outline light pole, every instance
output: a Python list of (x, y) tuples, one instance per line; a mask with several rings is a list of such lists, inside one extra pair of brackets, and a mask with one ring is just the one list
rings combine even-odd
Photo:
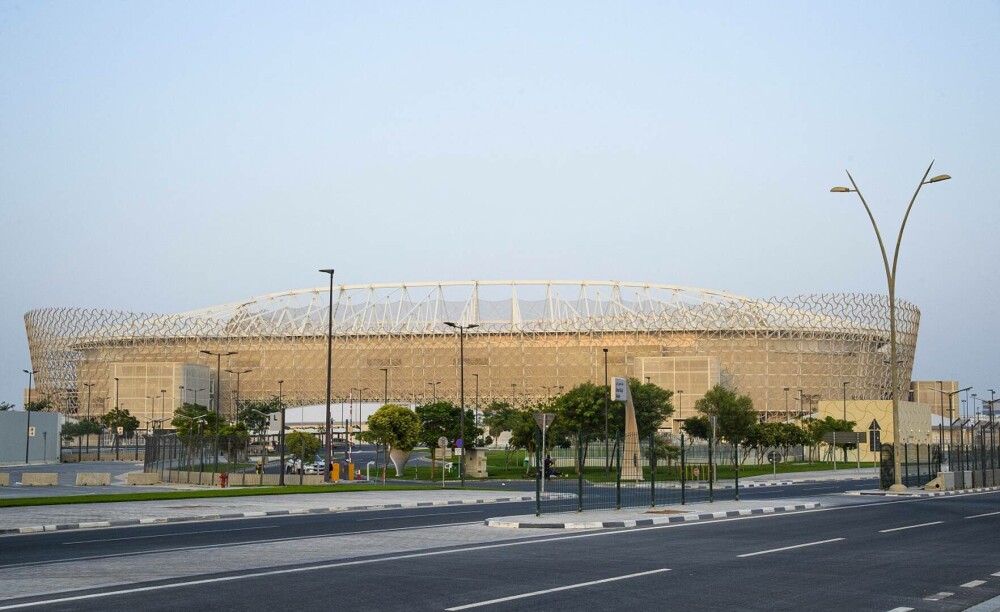
[[(87, 389), (87, 421), (90, 422), (91, 416), (91, 403), (92, 389), (95, 383), (82, 383)], [(86, 449), (89, 457), (89, 446), (90, 432), (87, 435)]]
[(198, 389), (192, 389), (188, 388), (187, 390), (189, 391), (193, 391), (194, 393), (194, 401), (193, 405), (195, 406), (199, 406), (198, 401), (198, 393), (205, 390), (204, 388)]
[(603, 348), (604, 362), (604, 431), (606, 470), (606, 475), (610, 473), (609, 438), (609, 397), (610, 391), (608, 373), (608, 348)]
[(441, 381), (438, 381), (434, 382), (428, 382), (425, 384), (432, 386), (432, 402), (436, 403), (436, 392), (437, 384), (438, 386), (441, 382)]
[(790, 416), (788, 400), (788, 393), (790, 389), (789, 387), (784, 387), (785, 402), (786, 422), (790, 424)]
[(801, 423), (803, 416), (803, 389), (799, 387), (798, 391), (799, 395), (798, 399), (799, 407), (799, 413), (798, 417)]
[(160, 417), (161, 425), (162, 430), (162, 422), (166, 421), (165, 414), (165, 396), (166, 390), (161, 388), (161, 413)]
[[(953, 415), (952, 398), (956, 394), (970, 390), (972, 386), (966, 388), (953, 391), (945, 391), (939, 388), (934, 390), (944, 395), (948, 396), (949, 410), (949, 436), (950, 440), (949, 445), (948, 466), (950, 472), (951, 466), (951, 458), (950, 454), (953, 443)], [(943, 413), (939, 426), (939, 436), (943, 455)]]
[(843, 387), (843, 420), (847, 422), (847, 415), (846, 394), (846, 390), (849, 384), (848, 380), (842, 383)]
[(833, 187), (830, 192), (839, 193), (853, 192), (857, 193), (870, 219), (878, 241), (887, 281), (889, 296), (890, 340), (891, 382), (891, 392), (893, 419), (894, 450), (893, 454), (894, 474), (894, 484), (890, 487), (890, 491), (902, 491), (907, 488), (902, 484), (901, 463), (898, 451), (901, 435), (899, 418), (898, 387), (895, 303), (895, 285), (899, 251), (906, 222), (922, 186), (950, 179), (949, 175), (943, 174), (927, 179), (934, 162), (932, 161), (918, 185), (905, 212), (896, 241), (891, 268), (883, 239), (872, 212), (851, 174), (846, 172), (853, 188), (843, 187)]
[[(352, 404), (348, 420), (350, 425), (350, 429), (347, 434), (347, 463), (352, 466), (353, 458), (353, 448), (351, 431), (354, 425), (353, 412), (353, 401)], [(370, 389), (366, 387), (364, 388), (352, 388), (351, 390), (352, 396), (354, 391), (358, 391), (359, 419), (362, 415), (362, 399), (363, 391)]]
[(201, 349), (200, 353), (217, 357), (217, 373), (215, 389), (215, 412), (216, 420), (214, 424), (213, 459), (213, 470), (212, 481), (214, 484), (215, 475), (218, 471), (218, 435), (221, 417), (220, 408), (222, 396), (221, 391), (221, 357), (236, 355), (236, 351), (216, 352)]
[(226, 371), (231, 374), (235, 374), (237, 382), (236, 388), (235, 411), (234, 409), (237, 424), (239, 423), (240, 387), (240, 382), (241, 374), (252, 372), (253, 370), (249, 368), (246, 369), (238, 370), (227, 369)]
[(475, 390), (475, 404), (474, 421), (477, 426), (479, 423), (479, 373), (473, 373), (472, 376), (474, 376), (476, 381)]
[(279, 394), (278, 398), (280, 418), (279, 437), (280, 454), (279, 457), (279, 486), (285, 486), (285, 411), (283, 403), (283, 380), (279, 380)]
[(23, 372), (29, 375), (29, 380), (27, 400), (25, 406), (25, 410), (27, 418), (26, 435), (25, 463), (29, 465), (29, 453), (30, 435), (31, 429), (30, 425), (31, 409), (31, 396), (33, 381), (33, 375), (38, 371), (24, 369)]
[(324, 482), (330, 482), (330, 472), (332, 457), (331, 430), (331, 400), (332, 378), (332, 324), (333, 302), (333, 281), (335, 269), (320, 269), (319, 272), (329, 275), (328, 327), (327, 342), (328, 346), (327, 357), (327, 372), (325, 424), (325, 439), (324, 444), (326, 448), (324, 467)]
[(464, 488), (465, 481), (464, 477), (465, 451), (466, 446), (464, 426), (465, 422), (464, 387), (464, 335), (465, 331), (479, 327), (479, 324), (471, 324), (461, 325), (446, 320), (444, 324), (459, 331), (460, 343), (460, 366), (459, 370), (460, 384), (460, 436), (462, 443), (459, 463), (460, 485)]
[(384, 375), (383, 400), (383, 405), (385, 405), (389, 402), (387, 401), (388, 387), (388, 368), (380, 368)]
[(514, 407), (516, 400), (516, 383), (511, 383), (512, 395), (511, 400), (512, 398), (511, 407)]

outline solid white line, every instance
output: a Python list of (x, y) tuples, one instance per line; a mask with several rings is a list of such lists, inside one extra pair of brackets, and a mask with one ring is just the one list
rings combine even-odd
[(255, 530), (280, 528), (277, 526), (261, 526), (255, 527), (223, 529), (186, 532), (152, 535), (129, 537), (90, 540), (65, 542), (61, 545), (71, 545), (91, 543), (99, 543), (117, 541), (172, 537), (183, 535), (197, 535), (207, 533), (214, 533)]
[(983, 580), (975, 580), (959, 585), (966, 588), (972, 588), (980, 586), (987, 583)]
[(933, 522), (913, 525), (895, 528), (880, 530), (879, 533), (886, 533), (917, 528), (921, 527), (937, 525), (943, 523), (943, 521), (937, 521)]
[(600, 584), (623, 580), (670, 571), (667, 567), (654, 570), (615, 577), (569, 585), (511, 596), (447, 608), (445, 612), (451, 612), (506, 602), (551, 593)]
[(992, 513), (988, 513), (982, 514), (963, 517), (967, 519), (985, 517), (999, 515), (1000, 515), (1000, 512), (990, 512)]
[(835, 538), (826, 540), (807, 543), (785, 547), (742, 554), (737, 556), (737, 558), (741, 558), (754, 556), (789, 550), (812, 546), (844, 540), (846, 538)]
[(889, 612), (909, 612), (915, 609), (908, 607), (898, 607), (888, 611)]
[(395, 515), (388, 517), (383, 517), (360, 519), (356, 519), (356, 522), (378, 521), (389, 520), (395, 520), (401, 518), (415, 518), (433, 516), (463, 514), (478, 513), (482, 511), (466, 511), (444, 512), (437, 512), (430, 514)]

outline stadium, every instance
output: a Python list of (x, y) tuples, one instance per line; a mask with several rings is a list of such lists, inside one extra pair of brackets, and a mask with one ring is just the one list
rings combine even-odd
[[(329, 306), (332, 297), (332, 394), (334, 402), (392, 402), (411, 405), (439, 399), (459, 401), (459, 333), (444, 322), (478, 326), (464, 333), (465, 398), (469, 408), (503, 400), (520, 406), (546, 399), (585, 381), (603, 385), (606, 376), (629, 376), (674, 391), (675, 418), (662, 426), (670, 431), (694, 412), (694, 402), (717, 383), (750, 396), (764, 420), (782, 420), (810, 409), (819, 399), (839, 399), (849, 391), (850, 399), (887, 399), (890, 395), (888, 296), (864, 294), (828, 294), (754, 299), (717, 291), (658, 284), (605, 281), (466, 281), (334, 286), (332, 296), (328, 287), (289, 291), (179, 314), (155, 314), (76, 308), (35, 309), (24, 315), (32, 366), (37, 371), (35, 397), (48, 399), (59, 412), (70, 415), (99, 415), (119, 404), (147, 425), (170, 416), (183, 402), (207, 405), (218, 397), (222, 413), (233, 414), (237, 399), (266, 399), (280, 395), (288, 407), (325, 403)], [(914, 305), (896, 300), (901, 388), (910, 384), (920, 312)]]

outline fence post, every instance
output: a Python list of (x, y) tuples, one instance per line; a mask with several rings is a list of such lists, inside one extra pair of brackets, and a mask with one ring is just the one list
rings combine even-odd
[(648, 453), (650, 469), (650, 481), (651, 503), (651, 507), (656, 508), (656, 464), (655, 433), (650, 433), (648, 448)]
[(585, 456), (583, 450), (582, 428), (578, 430), (578, 452), (577, 450), (578, 458), (578, 492), (578, 512), (583, 512), (583, 483), (584, 461)]
[(734, 462), (735, 484), (734, 488), (735, 494), (735, 501), (739, 501), (739, 479), (740, 447), (738, 441), (735, 445), (734, 456)]
[(681, 505), (685, 505), (686, 475), (685, 446), (684, 434), (681, 432), (680, 439), (680, 472), (681, 494)]
[(623, 453), (621, 436), (621, 432), (616, 432), (616, 443), (615, 447), (616, 457), (616, 510), (621, 510), (621, 462)]
[(536, 457), (536, 517), (540, 515), (541, 506), (540, 506), (542, 468), (541, 463), (541, 435), (540, 431), (535, 431), (535, 445), (536, 449), (535, 453)]

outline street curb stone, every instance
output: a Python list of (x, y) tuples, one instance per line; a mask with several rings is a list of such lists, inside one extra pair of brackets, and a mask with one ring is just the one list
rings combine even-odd
[(822, 504), (809, 502), (801, 504), (760, 508), (734, 510), (706, 513), (697, 513), (631, 520), (609, 521), (576, 521), (535, 523), (531, 522), (520, 522), (502, 519), (486, 519), (485, 524), (490, 527), (528, 529), (585, 529), (618, 528), (689, 522), (715, 519), (780, 513), (813, 509), (818, 508)]
[(439, 502), (425, 502), (378, 504), (362, 506), (347, 506), (288, 510), (252, 511), (238, 513), (195, 515), (179, 517), (150, 517), (138, 519), (129, 519), (18, 527), (0, 529), (0, 535), (25, 534), (68, 530), (104, 528), (184, 522), (275, 516), (306, 514), (318, 514), (357, 511), (411, 508), (457, 505), (466, 505), (534, 501), (534, 496), (522, 496), (491, 499), (465, 500), (451, 500)]

